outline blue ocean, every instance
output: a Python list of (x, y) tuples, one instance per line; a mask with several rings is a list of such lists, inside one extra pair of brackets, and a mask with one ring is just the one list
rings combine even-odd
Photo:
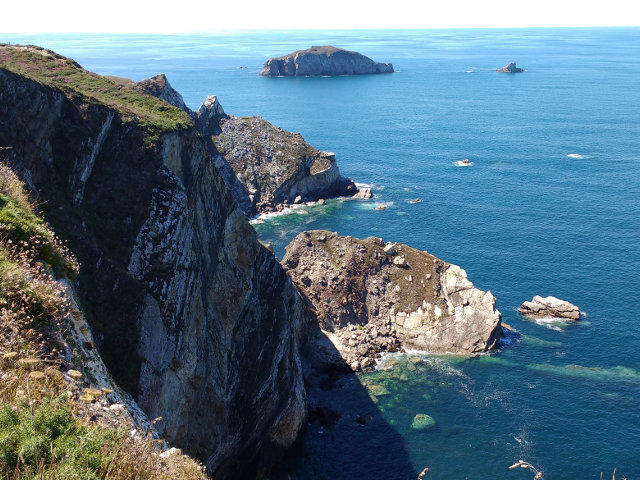
[[(548, 480), (608, 478), (615, 467), (619, 478), (640, 479), (640, 44), (640, 28), (565, 29), (229, 32), (209, 35), (0, 35), (3, 42), (39, 44), (77, 60), (85, 69), (139, 80), (163, 72), (192, 109), (209, 94), (217, 95), (227, 114), (261, 116), (279, 127), (302, 134), (315, 148), (335, 152), (342, 174), (371, 187), (376, 197), (369, 202), (334, 200), (254, 223), (262, 241), (273, 241), (278, 257), (296, 234), (307, 229), (326, 229), (359, 237), (376, 236), (422, 249), (464, 268), (476, 287), (494, 292), (505, 322), (521, 332), (498, 352), (473, 358), (422, 356), (390, 359), (391, 369), (359, 376), (363, 386), (382, 381), (390, 394), (377, 398), (375, 420), (363, 428), (340, 420), (333, 428), (310, 427), (284, 467), (294, 479), (410, 479), (427, 467), (426, 479), (532, 479), (531, 470), (507, 468), (521, 458), (536, 466)], [(322, 78), (264, 78), (257, 75), (264, 60), (314, 45), (333, 45), (360, 52), (378, 61), (393, 62), (396, 74)], [(536, 323), (518, 316), (517, 307), (536, 294), (557, 296), (580, 306), (587, 316), (575, 325)], [(411, 429), (412, 418), (420, 412), (434, 417), (436, 426), (428, 430)], [(527, 72), (509, 75), (494, 70), (514, 60)], [(474, 165), (459, 168), (455, 162), (466, 158)]]

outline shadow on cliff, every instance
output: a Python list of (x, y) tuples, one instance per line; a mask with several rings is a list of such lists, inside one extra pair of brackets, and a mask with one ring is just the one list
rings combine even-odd
[(305, 373), (305, 384), (308, 395), (309, 417), (306, 427), (295, 444), (289, 451), (283, 461), (270, 476), (270, 480), (352, 480), (357, 479), (378, 480), (415, 480), (418, 474), (412, 464), (403, 438), (383, 417), (375, 399), (343, 360), (327, 336), (315, 326), (310, 333), (304, 349)]

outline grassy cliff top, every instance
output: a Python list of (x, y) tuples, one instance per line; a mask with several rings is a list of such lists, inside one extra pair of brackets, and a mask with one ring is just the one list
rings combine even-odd
[(124, 120), (137, 121), (148, 133), (155, 135), (187, 127), (193, 124), (186, 113), (160, 99), (125, 88), (107, 77), (87, 71), (74, 61), (41, 47), (0, 44), (0, 67), (9, 71), (45, 85), (62, 90), (69, 97), (81, 96), (86, 101), (106, 106), (120, 113)]

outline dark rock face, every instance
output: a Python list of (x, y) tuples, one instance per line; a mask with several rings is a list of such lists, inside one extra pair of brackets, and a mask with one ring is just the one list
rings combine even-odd
[[(303, 328), (310, 318), (304, 302), (273, 254), (261, 245), (215, 167), (211, 150), (180, 110), (159, 105), (158, 110), (181, 119), (177, 127), (166, 127), (165, 116), (157, 128), (157, 140), (149, 137), (149, 126), (99, 101), (13, 72), (12, 56), (27, 50), (0, 46), (0, 145), (8, 162), (37, 194), (45, 217), (78, 256), (82, 266), (77, 282), (81, 303), (105, 362), (118, 383), (134, 394), (140, 406), (151, 418), (163, 416), (157, 430), (174, 445), (206, 462), (209, 474), (219, 479), (250, 478), (267, 470), (280, 452), (294, 441), (307, 415), (299, 349)], [(39, 50), (31, 56), (45, 68), (70, 69), (96, 83), (101, 78), (84, 71), (53, 53)]]
[(252, 205), (259, 213), (277, 210), (284, 205), (345, 195), (354, 195), (358, 190), (352, 181), (341, 176), (334, 153), (319, 151), (304, 141), (303, 137), (299, 134), (286, 131), (274, 126), (260, 117), (231, 117), (220, 121), (221, 133), (212, 137), (217, 150), (231, 167), (240, 182), (245, 188)]
[(311, 76), (334, 75), (348, 75), (393, 73), (393, 66), (389, 63), (378, 63), (359, 53), (345, 50), (331, 46), (314, 46), (309, 49), (297, 51), (284, 56), (270, 59), (265, 62), (259, 75), (272, 77), (277, 76)]
[(524, 69), (517, 67), (515, 62), (512, 62), (507, 65), (497, 70), (497, 72), (506, 73), (515, 73), (524, 72)]
[[(385, 244), (380, 239), (372, 237), (362, 240), (325, 231), (312, 231), (299, 234), (287, 247), (282, 263), (298, 286), (315, 307), (321, 327), (333, 344), (354, 370), (372, 367), (375, 356), (382, 351), (396, 351), (403, 346), (436, 353), (452, 352), (471, 353), (482, 352), (495, 347), (502, 333), (500, 312), (495, 308), (495, 297), (474, 287), (460, 267), (449, 264), (425, 252), (400, 244)], [(331, 351), (320, 343), (326, 340), (319, 336), (317, 351)], [(336, 363), (331, 358), (326, 363)]]

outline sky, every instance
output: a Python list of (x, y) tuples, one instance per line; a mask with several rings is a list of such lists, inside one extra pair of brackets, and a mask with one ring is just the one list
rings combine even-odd
[(448, 28), (555, 27), (614, 26), (640, 26), (640, 0), (368, 0), (171, 0), (110, 0), (97, 2), (89, 0), (7, 0), (3, 4), (0, 16), (0, 33), (94, 32), (103, 33), (197, 33), (252, 29), (363, 29)]

